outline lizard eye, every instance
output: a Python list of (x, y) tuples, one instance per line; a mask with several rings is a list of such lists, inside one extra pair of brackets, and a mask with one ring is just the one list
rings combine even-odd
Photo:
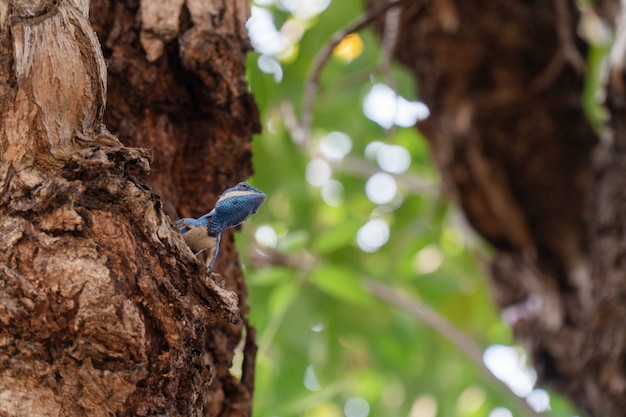
[(240, 189), (247, 190), (249, 187), (247, 183), (240, 183), (239, 186)]

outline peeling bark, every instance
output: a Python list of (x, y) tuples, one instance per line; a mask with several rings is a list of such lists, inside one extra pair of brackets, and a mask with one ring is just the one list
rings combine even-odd
[[(241, 339), (246, 292), (231, 239), (226, 238), (218, 267), (224, 277), (207, 275), (202, 264), (195, 259), (163, 209), (172, 216), (204, 213), (211, 207), (217, 193), (251, 173), (249, 138), (259, 128), (256, 108), (243, 80), (243, 63), (248, 45), (243, 26), (249, 5), (243, 2), (214, 3), (212, 8), (203, 4), (161, 4), (179, 12), (177, 22), (159, 19), (153, 5), (95, 2), (96, 28), (105, 45), (109, 68), (108, 95), (105, 62), (97, 37), (88, 20), (88, 1), (69, 0), (58, 2), (0, 2), (0, 298), (0, 415), (55, 415), (90, 416), (199, 415), (245, 416), (250, 414), (255, 343), (252, 328), (245, 333), (246, 368), (241, 382), (229, 372), (234, 352)], [(103, 116), (112, 131), (135, 149), (123, 146), (103, 125)], [(104, 117), (106, 97), (110, 100)]]

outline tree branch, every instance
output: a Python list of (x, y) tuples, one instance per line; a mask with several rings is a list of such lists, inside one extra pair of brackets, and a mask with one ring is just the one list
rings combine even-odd
[(328, 60), (331, 56), (333, 50), (341, 41), (347, 35), (358, 31), (369, 24), (379, 15), (394, 7), (398, 6), (406, 0), (393, 0), (386, 3), (364, 13), (352, 23), (345, 28), (338, 31), (334, 34), (324, 48), (318, 52), (314, 59), (308, 76), (305, 82), (304, 95), (304, 101), (300, 119), (299, 129), (295, 131), (296, 135), (292, 137), (295, 143), (301, 146), (305, 144), (309, 136), (312, 123), (315, 96), (319, 86), (319, 78), (323, 68)]
[[(323, 157), (320, 157), (330, 164), (335, 170), (347, 173), (356, 177), (364, 178), (368, 178), (374, 174), (381, 172), (381, 169), (375, 164), (359, 158), (347, 156), (339, 162), (329, 160)], [(416, 195), (439, 195), (441, 188), (439, 181), (429, 180), (416, 174), (412, 173), (410, 174), (390, 174), (410, 193)], [(283, 119), (284, 126), (293, 138), (300, 134), (300, 128), (291, 102), (286, 100), (281, 103), (280, 108)], [(314, 155), (308, 149), (301, 147), (308, 158), (319, 157), (319, 155)]]
[(446, 338), (470, 359), (487, 379), (506, 392), (515, 404), (528, 416), (541, 416), (543, 414), (532, 409), (528, 403), (522, 398), (517, 395), (502, 381), (495, 376), (484, 363), (482, 359), (482, 349), (469, 337), (458, 329), (451, 323), (431, 308), (415, 299), (405, 294), (401, 294), (385, 285), (368, 278), (365, 282), (365, 288), (374, 296), (379, 299), (402, 309), (421, 321)]

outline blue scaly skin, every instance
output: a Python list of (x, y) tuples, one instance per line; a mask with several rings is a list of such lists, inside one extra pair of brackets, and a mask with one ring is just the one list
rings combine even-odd
[(173, 223), (178, 227), (186, 242), (196, 256), (207, 249), (209, 262), (208, 269), (212, 270), (218, 253), (221, 234), (225, 229), (242, 224), (245, 220), (257, 211), (266, 198), (264, 193), (245, 182), (241, 182), (235, 186), (224, 191), (220, 196), (213, 210), (197, 219), (191, 218), (182, 218)]

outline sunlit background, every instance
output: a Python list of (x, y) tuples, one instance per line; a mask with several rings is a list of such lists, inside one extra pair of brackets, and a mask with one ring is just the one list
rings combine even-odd
[[(250, 181), (269, 195), (268, 200), (237, 237), (250, 290), (251, 321), (258, 330), (258, 351), (253, 415), (260, 417), (474, 416), (505, 417), (531, 415), (512, 398), (517, 395), (533, 409), (551, 416), (575, 416), (574, 408), (547, 387), (536, 388), (536, 376), (524, 348), (516, 344), (509, 329), (493, 306), (485, 279), (475, 259), (477, 252), (488, 256), (488, 249), (472, 232), (442, 192), (439, 177), (429, 157), (427, 144), (414, 125), (429, 116), (429, 110), (416, 96), (417, 89), (403, 69), (392, 64), (387, 74), (377, 36), (370, 27), (342, 39), (324, 68), (316, 94), (311, 133), (306, 142), (297, 142), (292, 135), (300, 124), (304, 88), (314, 57), (338, 31), (363, 13), (361, 0), (266, 0), (254, 2), (247, 26), (255, 52), (248, 56), (248, 78), (261, 112), (264, 132), (253, 140), (255, 175)], [(399, 308), (374, 297), (364, 288), (366, 280), (376, 280), (434, 309), (472, 339), (483, 350), (482, 363), (510, 389), (504, 389), (482, 373), (479, 365), (441, 334)]]

